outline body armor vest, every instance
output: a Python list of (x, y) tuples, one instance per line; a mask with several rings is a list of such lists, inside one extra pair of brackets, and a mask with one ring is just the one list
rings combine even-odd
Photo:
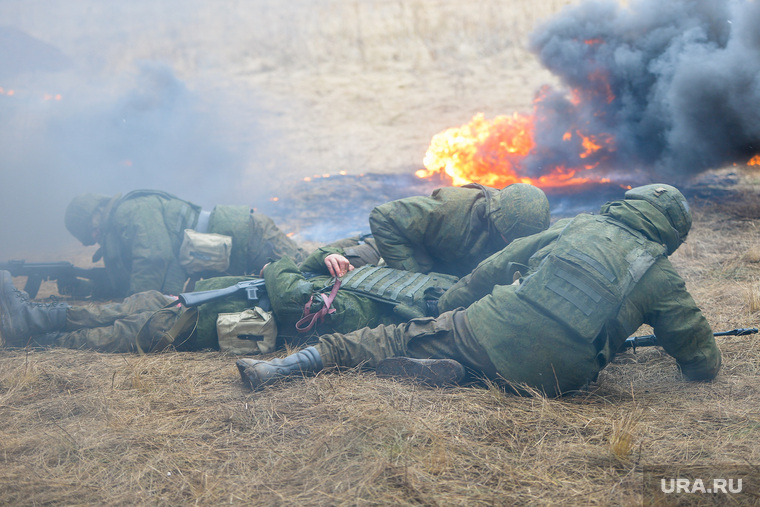
[(581, 215), (568, 223), (549, 254), (542, 257), (536, 255), (529, 261), (532, 274), (525, 278), (516, 293), (574, 331), (580, 339), (594, 342), (599, 351), (606, 346), (606, 336), (599, 335), (606, 323), (617, 315), (624, 300), (645, 273), (665, 252), (665, 247), (648, 239), (641, 233), (612, 218), (604, 216)]
[(424, 274), (395, 269), (385, 266), (372, 266), (366, 265), (353, 270), (343, 277), (340, 289), (350, 291), (376, 300), (394, 305), (402, 304), (419, 308), (423, 313), (427, 313), (426, 300), (438, 299), (441, 295), (458, 281), (458, 277), (437, 273)]

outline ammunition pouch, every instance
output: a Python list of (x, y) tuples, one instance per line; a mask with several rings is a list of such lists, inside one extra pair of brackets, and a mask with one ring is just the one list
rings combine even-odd
[(232, 244), (232, 237), (213, 233), (203, 233), (190, 229), (185, 229), (183, 242), (180, 248), (179, 260), (181, 265), (188, 273), (213, 272), (225, 273), (229, 267)]
[(258, 306), (238, 313), (220, 313), (217, 319), (217, 332), (220, 351), (234, 354), (268, 354), (274, 352), (277, 346), (277, 328), (272, 312), (266, 312)]

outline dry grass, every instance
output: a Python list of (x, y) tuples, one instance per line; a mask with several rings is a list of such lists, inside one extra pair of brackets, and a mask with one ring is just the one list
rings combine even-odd
[[(370, 371), (329, 372), (253, 394), (244, 389), (231, 357), (209, 352), (131, 356), (67, 350), (0, 351), (0, 503), (16, 505), (222, 505), (641, 505), (644, 465), (760, 462), (760, 341), (751, 336), (718, 338), (725, 362), (720, 376), (712, 383), (688, 383), (678, 376), (673, 360), (657, 348), (621, 354), (587, 391), (568, 399), (516, 398), (489, 384), (438, 390), (376, 378)], [(308, 11), (306, 3), (287, 15), (267, 10), (252, 16), (250, 54), (220, 55), (220, 59), (243, 58), (241, 76), (302, 112), (283, 114), (277, 127), (290, 131), (289, 151), (320, 173), (329, 170), (395, 170), (421, 158), (433, 133), (464, 122), (480, 110), (491, 116), (529, 108), (533, 91), (545, 76), (524, 50), (524, 39), (535, 23), (567, 2), (417, 0), (397, 2), (335, 2), (313, 2), (325, 10)], [(760, 315), (760, 241), (756, 224), (760, 216), (760, 185), (749, 171), (730, 201), (695, 201), (693, 233), (672, 259), (715, 330), (756, 326)]]
[[(559, 400), (514, 397), (489, 384), (438, 390), (376, 378), (370, 371), (327, 372), (253, 394), (244, 389), (231, 358), (218, 353), (168, 353), (150, 356), (112, 355), (70, 350), (4, 351), (0, 356), (0, 495), (7, 504), (94, 504), (419, 505), (540, 504), (629, 505), (641, 502), (641, 472), (644, 465), (757, 463), (760, 458), (760, 410), (757, 405), (760, 343), (752, 336), (719, 338), (725, 362), (721, 375), (712, 383), (688, 383), (678, 376), (673, 360), (658, 348), (620, 355), (585, 393)], [(751, 223), (727, 206), (706, 204), (695, 206), (695, 223), (688, 247), (673, 257), (693, 295), (716, 330), (757, 325), (758, 309), (746, 295), (757, 291), (758, 265), (744, 255), (759, 242)], [(758, 197), (759, 189), (748, 185), (739, 199), (749, 207)]]

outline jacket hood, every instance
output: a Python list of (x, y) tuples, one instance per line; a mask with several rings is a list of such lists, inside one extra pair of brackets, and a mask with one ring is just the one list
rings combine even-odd
[(94, 245), (96, 242), (93, 235), (93, 217), (96, 212), (106, 207), (111, 199), (108, 195), (88, 193), (76, 196), (67, 207), (64, 217), (65, 226), (73, 236), (77, 238), (83, 245), (88, 246)]
[(518, 183), (508, 186), (498, 191), (494, 191), (488, 194), (488, 207), (487, 212), (490, 224), (509, 242), (515, 239), (540, 232), (548, 228), (550, 220), (550, 208), (548, 200), (542, 190), (530, 184)]
[(682, 243), (679, 233), (671, 224), (667, 217), (651, 203), (643, 200), (626, 200), (608, 202), (601, 207), (600, 214), (609, 216), (642, 233), (649, 239), (666, 247), (668, 255), (672, 254)]

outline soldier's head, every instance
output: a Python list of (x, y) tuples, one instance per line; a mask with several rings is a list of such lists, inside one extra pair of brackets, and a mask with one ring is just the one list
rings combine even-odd
[(543, 191), (533, 185), (521, 183), (516, 183), (501, 189), (498, 193), (494, 193), (489, 200), (489, 219), (502, 237), (508, 243), (517, 238), (526, 236), (540, 232), (548, 228), (550, 220), (550, 214), (549, 203)]
[(102, 218), (102, 214), (112, 197), (104, 195), (87, 193), (77, 196), (71, 201), (66, 210), (64, 219), (66, 227), (72, 235), (76, 237), (80, 242), (86, 246), (94, 245), (99, 240), (99, 228)]
[(630, 189), (625, 194), (624, 198), (627, 203), (641, 212), (659, 230), (668, 250), (668, 254), (672, 254), (686, 239), (692, 224), (692, 218), (688, 203), (682, 193), (675, 187), (665, 184), (651, 184)]

